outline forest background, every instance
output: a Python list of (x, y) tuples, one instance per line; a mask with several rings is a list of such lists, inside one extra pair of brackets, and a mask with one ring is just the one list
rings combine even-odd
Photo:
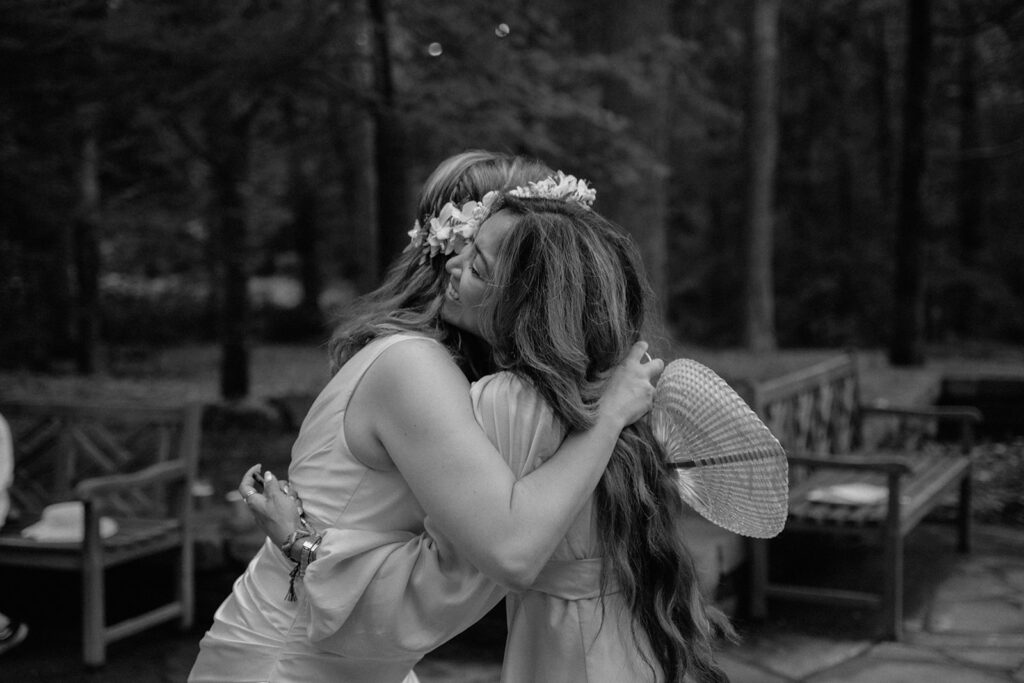
[(921, 364), (929, 344), (1020, 344), (1024, 328), (1024, 3), (1010, 0), (688, 0), (512, 2), (383, 0), (0, 0), (0, 368), (94, 373), (118, 350), (215, 341), (221, 348), (220, 389), (227, 399), (248, 394), (250, 350), (255, 342), (321, 342), (348, 300), (378, 284), (387, 261), (405, 245), (418, 185), (441, 158), (470, 147), (524, 153), (594, 182), (598, 209), (630, 230), (641, 244), (668, 328), (676, 339), (714, 347), (885, 347), (894, 364)]

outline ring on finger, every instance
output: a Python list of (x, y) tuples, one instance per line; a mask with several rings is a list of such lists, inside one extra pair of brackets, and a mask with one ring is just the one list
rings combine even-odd
[(249, 502), (249, 498), (257, 493), (258, 492), (254, 489), (248, 489), (242, 497), (244, 502), (248, 503)]

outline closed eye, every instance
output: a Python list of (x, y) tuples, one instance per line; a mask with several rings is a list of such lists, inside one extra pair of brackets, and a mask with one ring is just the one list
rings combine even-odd
[(488, 280), (477, 266), (479, 258), (479, 251), (475, 244), (473, 246), (474, 252), (472, 255), (472, 260), (470, 261), (469, 270), (473, 276), (484, 281)]

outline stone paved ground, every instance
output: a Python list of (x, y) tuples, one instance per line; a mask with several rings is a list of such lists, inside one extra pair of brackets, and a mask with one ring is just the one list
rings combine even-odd
[(772, 604), (773, 612), (766, 623), (746, 626), (744, 642), (721, 653), (723, 662), (734, 683), (943, 683), (1024, 682), (1024, 533), (996, 527), (980, 528), (973, 554), (950, 558), (952, 541), (950, 529), (923, 528), (911, 535), (912, 548), (908, 548), (907, 588), (917, 588), (905, 621), (906, 638), (902, 643), (877, 642), (872, 635), (872, 615), (819, 608), (816, 615), (782, 603)]
[[(952, 529), (928, 526), (912, 533), (907, 558), (908, 611), (905, 643), (876, 642), (877, 623), (874, 613), (824, 609), (772, 602), (768, 620), (757, 625), (738, 620), (744, 643), (723, 649), (719, 657), (735, 683), (1024, 683), (1024, 532), (988, 527), (979, 530), (975, 552), (966, 558), (954, 554)], [(14, 607), (21, 616), (36, 615), (28, 641), (0, 659), (0, 682), (99, 682), (159, 683), (185, 680), (205, 624), (184, 635), (168, 625), (111, 646), (108, 666), (97, 672), (84, 672), (79, 661), (77, 585), (49, 575), (15, 576), (0, 574), (4, 602)], [(418, 669), (423, 683), (489, 683), (499, 681), (503, 620), (498, 610), (473, 629), (427, 658)], [(205, 571), (199, 574), (198, 610), (207, 619), (232, 583), (230, 573)], [(140, 584), (127, 577), (117, 577), (119, 587), (135, 597), (157, 588), (159, 582)], [(870, 573), (872, 558), (867, 557), (861, 570)]]

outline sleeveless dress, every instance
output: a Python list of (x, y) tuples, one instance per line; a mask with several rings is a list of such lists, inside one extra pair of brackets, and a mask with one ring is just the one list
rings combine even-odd
[[(188, 679), (196, 683), (218, 681), (273, 682), (396, 683), (417, 681), (411, 669), (427, 652), (469, 626), (499, 602), (505, 591), (480, 575), (456, 571), (457, 580), (450, 580), (444, 561), (452, 552), (439, 550), (433, 537), (424, 535), (424, 513), (398, 469), (368, 468), (353, 455), (344, 439), (343, 419), (352, 393), (371, 364), (391, 345), (426, 339), (420, 335), (397, 334), (372, 341), (340, 369), (316, 399), (304, 421), (294, 445), (288, 478), (302, 495), (305, 513), (315, 528), (336, 530), (331, 549), (322, 549), (314, 570), (306, 574), (311, 583), (295, 581), (296, 602), (286, 601), (293, 564), (268, 539), (233, 586), (233, 591), (216, 612), (213, 625), (200, 642), (200, 652)], [(319, 587), (316, 578), (320, 568), (330, 572), (333, 580), (319, 592), (307, 590), (307, 586)]]
[[(508, 630), (501, 681), (507, 683), (640, 683), (661, 679), (646, 663), (640, 653), (650, 651), (642, 632), (634, 640), (631, 615), (611, 577), (602, 597), (600, 576), (602, 567), (593, 497), (582, 510), (529, 590), (509, 593), (506, 599)], [(549, 406), (527, 382), (509, 373), (497, 373), (474, 384), (471, 391), (476, 418), (518, 478), (532, 472), (556, 451), (566, 432)], [(424, 552), (447, 551), (447, 547), (425, 547)]]
[[(505, 590), (485, 578), (457, 554), (427, 518), (423, 536), (370, 549), (373, 539), (366, 539), (366, 555), (356, 556), (350, 531), (327, 530), (316, 561), (310, 565), (303, 582), (317, 613), (339, 615), (333, 624), (326, 618), (318, 619), (314, 631), (321, 642), (336, 642), (358, 624), (361, 647), (392, 647), (406, 618), (414, 618), (423, 630), (421, 643), (425, 648), (432, 639), (438, 645), (484, 616)], [(581, 512), (530, 589), (507, 595), (508, 634), (501, 683), (595, 683), (650, 682), (662, 680), (640, 655), (650, 651), (643, 633), (634, 640), (631, 615), (612, 582), (602, 598), (600, 581), (601, 565), (592, 498)], [(496, 373), (473, 384), (470, 395), (477, 421), (519, 478), (526, 475), (554, 454), (566, 433), (549, 406), (530, 385), (511, 373)], [(346, 586), (354, 562), (366, 571), (377, 562), (377, 570), (357, 593)], [(382, 625), (381, 614), (399, 615)], [(329, 630), (340, 625), (342, 630), (333, 635)], [(442, 597), (432, 596), (443, 586)], [(345, 603), (355, 598), (356, 607)]]

